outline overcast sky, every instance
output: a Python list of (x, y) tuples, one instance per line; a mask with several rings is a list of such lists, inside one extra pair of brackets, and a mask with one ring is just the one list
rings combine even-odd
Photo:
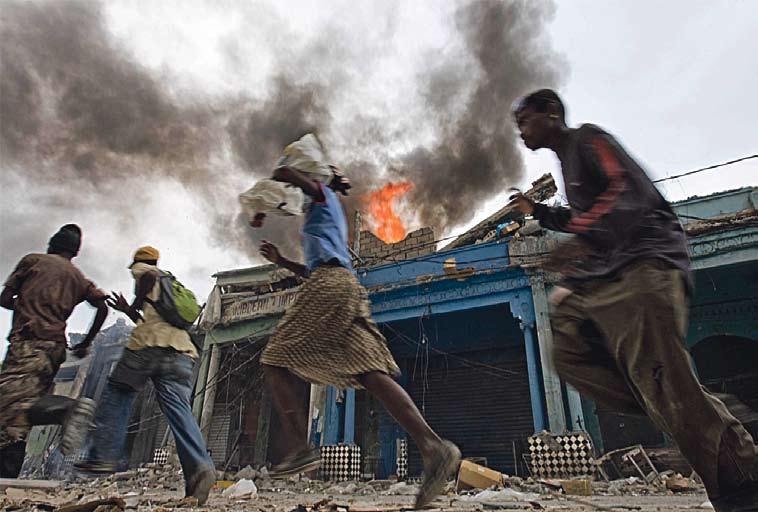
[[(758, 152), (756, 135), (758, 75), (753, 64), (758, 43), (758, 1), (558, 1), (543, 36), (554, 51), (556, 67), (562, 70), (560, 91), (567, 105), (569, 125), (593, 122), (609, 130), (640, 160), (654, 179)], [(308, 39), (329, 24), (349, 32), (362, 44), (376, 49), (376, 62), (345, 62), (371, 77), (368, 84), (353, 80), (346, 95), (367, 111), (395, 112), (400, 126), (420, 63), (434, 56), (433, 49), (456, 47), (458, 37), (449, 23), (458, 4), (435, 1), (385, 3), (375, 2), (158, 2), (108, 2), (104, 11), (110, 36), (135, 60), (171, 85), (172, 95), (200, 92), (223, 95), (263, 88), (278, 59), (289, 58), (271, 50)], [(108, 190), (110, 205), (80, 209), (89, 194), (104, 194), (104, 190), (81, 190), (80, 195), (62, 194), (58, 201), (71, 205), (71, 216), (44, 220), (45, 227), (75, 221), (85, 229), (83, 252), (75, 262), (103, 288), (131, 292), (132, 283), (126, 267), (135, 247), (149, 243), (162, 250), (161, 266), (174, 272), (203, 298), (211, 290), (213, 272), (260, 263), (236, 248), (206, 242), (219, 227), (207, 221), (209, 204), (195, 202), (192, 190), (173, 180), (156, 179), (132, 195), (128, 183)], [(39, 199), (34, 186), (16, 184), (3, 169), (5, 194), (0, 237), (2, 244), (2, 275), (7, 275), (16, 261), (27, 252), (44, 251), (51, 230), (38, 228), (34, 210)], [(758, 183), (758, 161), (753, 161), (664, 183), (661, 188), (667, 198), (675, 200)], [(546, 171), (559, 178), (558, 164), (552, 154), (523, 151), (526, 176), (519, 185), (523, 187)], [(455, 230), (463, 230), (504, 204), (502, 194), (474, 206), (478, 216)], [(86, 305), (78, 307), (69, 324), (69, 332), (86, 330), (92, 311)], [(11, 228), (21, 217), (30, 234), (20, 241)], [(132, 217), (138, 205), (136, 224), (123, 222), (125, 202)], [(236, 203), (235, 195), (220, 196), (219, 209)], [(12, 316), (5, 310), (0, 315), (0, 325), (6, 333)], [(406, 140), (390, 141), (387, 152), (403, 148)], [(235, 182), (228, 187), (237, 192), (253, 183)], [(422, 140), (431, 128), (419, 125), (418, 135)], [(238, 60), (229, 64), (230, 47)], [(507, 110), (503, 112), (503, 123), (510, 122)], [(117, 314), (110, 312), (108, 323), (115, 321)], [(287, 32), (278, 30), (285, 21)]]

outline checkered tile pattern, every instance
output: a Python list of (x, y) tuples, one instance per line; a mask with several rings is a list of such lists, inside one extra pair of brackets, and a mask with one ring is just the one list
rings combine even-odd
[(396, 473), (399, 480), (405, 480), (408, 475), (408, 445), (406, 439), (398, 439), (397, 442)]
[(322, 446), (320, 449), (322, 461), (321, 466), (321, 476), (323, 480), (339, 481), (360, 480), (361, 456), (360, 447), (356, 445), (346, 445), (340, 444), (338, 445)]
[(79, 450), (77, 453), (71, 454), (64, 458), (64, 465), (70, 466), (76, 463), (85, 459), (86, 455), (86, 450)]
[(597, 468), (591, 439), (587, 433), (581, 432), (577, 432), (560, 435), (549, 435), (541, 434), (530, 437), (528, 441), (531, 459), (532, 476), (544, 478), (568, 478), (580, 476), (590, 476), (594, 474)]
[(167, 464), (170, 456), (169, 450), (161, 448), (154, 450), (153, 463), (158, 464)]

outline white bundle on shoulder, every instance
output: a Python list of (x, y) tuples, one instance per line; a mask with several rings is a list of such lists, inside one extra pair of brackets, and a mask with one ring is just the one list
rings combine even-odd
[(253, 187), (239, 195), (239, 200), (243, 210), (252, 221), (257, 214), (272, 214), (284, 216), (295, 216), (303, 214), (304, 195), (300, 189), (289, 184), (269, 179), (264, 179), (257, 182)]
[[(239, 195), (239, 200), (244, 212), (253, 220), (257, 214), (270, 214), (287, 216), (302, 215), (305, 202), (305, 197), (300, 189), (291, 185), (269, 179), (262, 179), (251, 188)], [(286, 147), (275, 168), (287, 167), (295, 169), (322, 183), (328, 183), (333, 175), (331, 166), (327, 163), (322, 146), (315, 135), (309, 133)]]
[(290, 144), (284, 149), (283, 154), (277, 163), (276, 167), (287, 167), (292, 168), (309, 175), (313, 179), (326, 184), (329, 182), (332, 176), (332, 168), (326, 161), (323, 149), (317, 137), (310, 133), (305, 135), (300, 139)]

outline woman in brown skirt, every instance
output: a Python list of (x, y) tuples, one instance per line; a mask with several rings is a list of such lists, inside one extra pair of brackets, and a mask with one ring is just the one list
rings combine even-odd
[[(272, 469), (272, 474), (281, 476), (314, 470), (320, 465), (319, 449), (309, 446), (307, 439), (307, 419), (298, 404), (295, 391), (298, 378), (316, 384), (365, 389), (376, 397), (413, 439), (421, 452), (424, 463), (424, 479), (416, 501), (417, 508), (426, 505), (441, 492), (446, 481), (456, 471), (461, 453), (453, 443), (441, 439), (428, 425), (406, 391), (394, 379), (400, 371), (387, 347), (386, 341), (371, 317), (367, 293), (353, 273), (347, 238), (347, 221), (336, 191), (346, 195), (350, 186), (349, 181), (336, 171), (327, 187), (294, 168), (280, 167), (274, 171), (273, 179), (299, 187), (310, 199), (303, 229), (303, 246), (306, 265), (296, 263), (283, 257), (275, 246), (264, 240), (260, 250), (265, 258), (307, 279), (294, 304), (286, 313), (268, 343), (261, 358), (272, 394), (273, 401), (287, 438), (293, 440), (293, 445), (284, 460)], [(252, 225), (259, 228), (263, 223), (264, 215), (257, 215)]]

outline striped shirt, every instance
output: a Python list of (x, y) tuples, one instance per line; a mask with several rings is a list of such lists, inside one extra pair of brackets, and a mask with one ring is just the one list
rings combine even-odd
[(595, 125), (586, 124), (571, 131), (565, 151), (561, 156), (562, 171), (569, 207), (550, 207), (540, 204), (535, 206), (534, 216), (544, 228), (576, 234), (583, 242), (588, 254), (565, 275), (568, 285), (588, 279), (614, 275), (633, 261), (646, 258), (660, 259), (684, 272), (689, 285), (691, 281), (686, 235), (675, 213), (640, 166), (619, 144), (614, 137)]

